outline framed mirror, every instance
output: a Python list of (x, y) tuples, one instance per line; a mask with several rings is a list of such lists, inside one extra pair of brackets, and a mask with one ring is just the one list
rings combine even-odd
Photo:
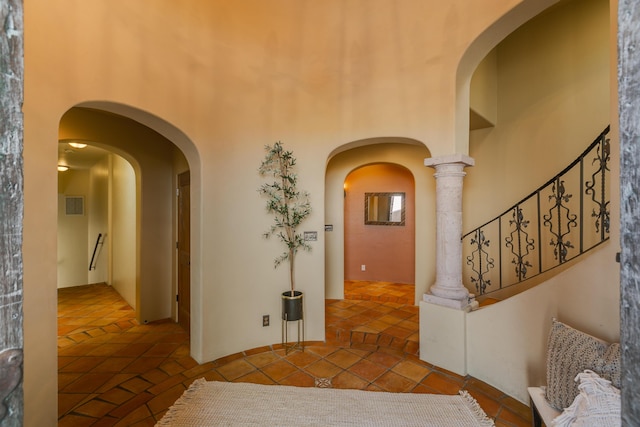
[(405, 192), (397, 192), (395, 193), (365, 193), (365, 225), (380, 225), (405, 226)]

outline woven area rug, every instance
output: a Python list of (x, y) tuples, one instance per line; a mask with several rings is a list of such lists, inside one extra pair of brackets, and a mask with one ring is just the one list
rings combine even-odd
[(436, 427), (457, 426), (494, 426), (494, 422), (487, 416), (472, 397), (464, 391), (454, 396), (425, 394), (395, 393), (355, 390), (267, 385), (243, 383), (209, 382), (203, 379), (197, 379), (174, 404), (156, 426), (188, 427), (201, 426), (402, 426), (432, 426)]

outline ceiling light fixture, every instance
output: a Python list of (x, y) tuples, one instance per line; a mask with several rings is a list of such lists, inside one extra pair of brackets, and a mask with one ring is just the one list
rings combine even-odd
[(71, 142), (68, 144), (72, 147), (79, 149), (85, 148), (88, 145), (84, 143)]
[(64, 165), (58, 165), (57, 168), (58, 171), (63, 172), (68, 170), (69, 168), (68, 166)]

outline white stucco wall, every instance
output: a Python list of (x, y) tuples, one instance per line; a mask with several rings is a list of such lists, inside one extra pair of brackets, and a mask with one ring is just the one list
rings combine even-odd
[(136, 285), (137, 275), (137, 237), (136, 220), (137, 216), (136, 197), (136, 179), (133, 167), (120, 156), (112, 155), (112, 165), (110, 181), (112, 194), (110, 207), (111, 217), (110, 237), (112, 254), (112, 286), (135, 310), (137, 306), (137, 289)]
[[(57, 278), (57, 288), (85, 285), (88, 283), (88, 267), (89, 259), (87, 254), (88, 238), (88, 219), (87, 204), (89, 192), (88, 178), (89, 174), (87, 170), (68, 170), (59, 174), (65, 174), (60, 177), (58, 200), (57, 239), (57, 255), (58, 259)], [(85, 211), (80, 215), (66, 215), (65, 197), (82, 197)]]
[[(93, 268), (88, 275), (89, 278), (88, 283), (106, 283), (111, 284), (110, 269), (111, 237), (109, 231), (109, 179), (110, 173), (109, 156), (106, 156), (89, 169), (89, 196), (87, 206), (89, 224), (88, 225), (88, 245), (87, 249), (90, 259), (90, 261), (95, 249), (95, 254)], [(99, 241), (103, 242), (96, 247), (96, 242), (99, 234), (103, 234)]]

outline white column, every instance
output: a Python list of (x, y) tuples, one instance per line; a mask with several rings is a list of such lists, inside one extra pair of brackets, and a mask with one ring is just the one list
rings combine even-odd
[(462, 284), (462, 195), (464, 171), (465, 166), (474, 166), (474, 159), (461, 154), (451, 155), (425, 159), (424, 164), (435, 169), (436, 191), (436, 282), (424, 296), (424, 301), (459, 309), (465, 309), (472, 302), (474, 298)]

